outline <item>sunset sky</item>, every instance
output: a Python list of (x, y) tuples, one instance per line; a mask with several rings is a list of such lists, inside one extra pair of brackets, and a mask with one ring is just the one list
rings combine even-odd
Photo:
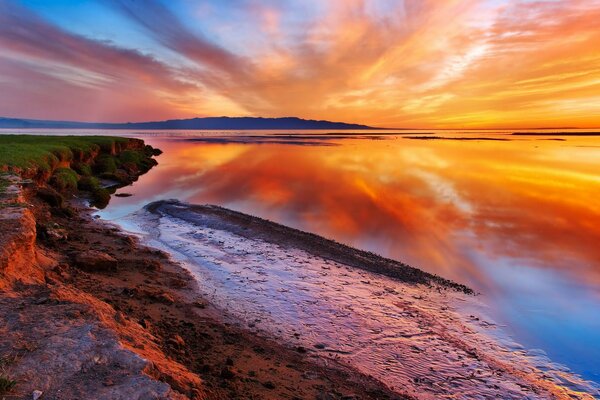
[(136, 121), (203, 116), (293, 116), (368, 124), (385, 127), (455, 128), (600, 127), (600, 0), (301, 0), (157, 1), (121, 0), (51, 1), (39, 0), (0, 0), (0, 116), (12, 117), (90, 121)]

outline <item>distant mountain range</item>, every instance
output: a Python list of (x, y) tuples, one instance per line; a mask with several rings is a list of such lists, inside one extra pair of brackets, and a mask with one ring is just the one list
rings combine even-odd
[(212, 117), (145, 122), (109, 123), (97, 123), (66, 121), (62, 121), (4, 118), (0, 117), (0, 129), (34, 129), (38, 128), (49, 129), (126, 129), (149, 130), (172, 130), (177, 129), (200, 130), (260, 130), (279, 129), (294, 130), (317, 129), (332, 129), (336, 130), (349, 129), (381, 129), (358, 124), (352, 124), (319, 120), (309, 120), (293, 117), (273, 118), (251, 117)]

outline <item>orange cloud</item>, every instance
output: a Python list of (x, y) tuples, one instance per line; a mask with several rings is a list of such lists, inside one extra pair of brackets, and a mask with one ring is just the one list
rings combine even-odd
[[(52, 100), (54, 114), (81, 120), (80, 115), (108, 120), (122, 119), (128, 112), (132, 119), (155, 119), (173, 116), (224, 115), (294, 116), (354, 122), (393, 127), (493, 127), (600, 126), (600, 30), (596, 27), (600, 16), (600, 0), (531, 1), (517, 0), (410, 0), (391, 2), (361, 0), (295, 3), (243, 1), (227, 9), (236, 20), (227, 21), (230, 27), (248, 20), (249, 32), (228, 28), (229, 40), (223, 40), (190, 28), (194, 23), (203, 28), (210, 14), (189, 13), (198, 20), (181, 21), (182, 16), (161, 3), (114, 0), (109, 3), (158, 45), (145, 53), (73, 34), (29, 14), (27, 10), (3, 4), (0, 48), (4, 49), (0, 67), (12, 73), (3, 83), (14, 102), (1, 104), (0, 113), (17, 114), (29, 100), (41, 107)], [(27, 87), (19, 93), (19, 85), (27, 80), (26, 73), (48, 75), (48, 81), (65, 82), (70, 97), (82, 97), (86, 101), (61, 101), (40, 79), (37, 91)], [(300, 18), (292, 15), (300, 3), (314, 11)], [(16, 64), (26, 68), (20, 75), (13, 70)], [(95, 112), (86, 111), (87, 101), (93, 104)], [(33, 68), (31, 59), (42, 62)], [(162, 58), (167, 50), (169, 62)]]

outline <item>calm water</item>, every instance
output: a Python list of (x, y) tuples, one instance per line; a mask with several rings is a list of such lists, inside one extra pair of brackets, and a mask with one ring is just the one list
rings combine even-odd
[(560, 141), (550, 137), (510, 137), (504, 132), (435, 132), (446, 137), (482, 137), (514, 140), (423, 140), (407, 138), (404, 134), (354, 138), (340, 136), (294, 137), (228, 132), (194, 132), (144, 135), (128, 132), (132, 136), (145, 137), (148, 142), (164, 151), (158, 166), (132, 186), (119, 190), (135, 195), (128, 198), (114, 198), (102, 215), (109, 219), (119, 218), (153, 200), (171, 198), (197, 203), (212, 203), (267, 218), (403, 261), (420, 268), (469, 285), (480, 292), (490, 306), (489, 313), (525, 347), (542, 349), (554, 360), (564, 364), (587, 379), (600, 382), (600, 280), (600, 137), (578, 137)]

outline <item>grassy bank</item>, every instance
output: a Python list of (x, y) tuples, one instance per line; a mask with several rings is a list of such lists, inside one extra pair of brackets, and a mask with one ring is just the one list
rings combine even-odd
[(26, 169), (34, 167), (49, 171), (62, 161), (70, 161), (76, 159), (83, 160), (101, 151), (109, 153), (119, 144), (126, 144), (129, 139), (125, 138), (93, 136), (55, 136), (21, 135), (1, 135), (0, 140), (0, 164), (21, 169)]
[(47, 197), (58, 203), (62, 202), (60, 194), (79, 190), (89, 192), (95, 205), (101, 207), (106, 205), (110, 198), (110, 190), (107, 186), (116, 186), (128, 184), (157, 164), (151, 156), (160, 154), (160, 151), (144, 144), (143, 140), (127, 138), (102, 136), (49, 136), (27, 135), (1, 135), (0, 140), (0, 170), (16, 173), (25, 178), (33, 179), (40, 183), (50, 185), (57, 193), (50, 192), (46, 193)]

